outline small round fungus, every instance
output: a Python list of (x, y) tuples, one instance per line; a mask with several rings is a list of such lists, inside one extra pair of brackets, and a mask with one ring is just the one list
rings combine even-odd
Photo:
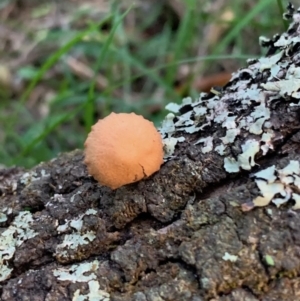
[(133, 113), (128, 114), (126, 113), (112, 113), (105, 118), (100, 120), (94, 125), (85, 142), (85, 163), (87, 166), (89, 174), (91, 175), (101, 184), (109, 187), (115, 189), (124, 185), (138, 181), (149, 176), (160, 169), (160, 167), (163, 162), (163, 144), (161, 136), (157, 131), (152, 122), (149, 121), (140, 116)]

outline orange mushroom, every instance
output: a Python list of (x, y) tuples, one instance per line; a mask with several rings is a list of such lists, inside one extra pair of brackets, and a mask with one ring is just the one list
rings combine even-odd
[(100, 184), (107, 186), (113, 189), (120, 187), (126, 184), (132, 183), (148, 177), (155, 172), (159, 170), (163, 160), (163, 144), (161, 136), (157, 131), (152, 122), (147, 120), (142, 116), (137, 115), (133, 113), (128, 114), (126, 113), (111, 113), (109, 116), (99, 121), (94, 125), (85, 142), (85, 163), (87, 166), (89, 174), (93, 176)]

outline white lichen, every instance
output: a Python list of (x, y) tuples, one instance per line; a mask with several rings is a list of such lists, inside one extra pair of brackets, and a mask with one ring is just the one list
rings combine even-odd
[(39, 180), (39, 178), (36, 172), (27, 172), (23, 174), (20, 178), (20, 183), (21, 183), (27, 186), (29, 183)]
[(268, 183), (274, 183), (277, 178), (275, 175), (275, 165), (273, 165), (269, 167), (254, 174), (255, 178), (259, 179), (263, 179), (264, 180)]
[(225, 261), (236, 262), (238, 260), (238, 256), (230, 254), (231, 253), (225, 252), (225, 255), (221, 258)]
[(79, 289), (75, 291), (72, 301), (87, 301), (85, 300), (92, 301), (109, 301), (110, 299), (110, 294), (105, 291), (100, 289), (100, 286), (98, 281), (97, 281), (92, 280), (88, 282), (89, 289), (89, 293), (87, 294), (81, 294)]
[(214, 150), (222, 156), (226, 153), (225, 152), (226, 148), (224, 144), (220, 144), (216, 146)]
[(238, 159), (239, 165), (242, 169), (247, 170), (251, 170), (251, 166), (252, 168), (255, 164), (255, 160), (254, 162), (255, 155), (259, 152), (259, 142), (255, 140), (251, 139), (248, 139), (242, 146), (242, 151), (243, 151), (239, 156), (238, 154)]
[(0, 213), (0, 223), (6, 222), (7, 220), (7, 215), (1, 212)]
[(275, 195), (280, 193), (283, 197), (284, 195), (284, 187), (282, 183), (267, 183), (266, 181), (262, 180), (255, 180), (256, 183), (262, 195), (257, 197), (253, 200), (254, 205), (259, 207), (268, 205)]
[(96, 215), (97, 213), (97, 211), (96, 210), (91, 208), (91, 209), (86, 210), (86, 212), (71, 220), (65, 220), (65, 223), (60, 225), (56, 228), (59, 233), (62, 233), (67, 231), (74, 230), (78, 232), (80, 232), (82, 228), (83, 222), (83, 218), (87, 215)]
[(265, 90), (273, 92), (278, 92), (278, 95), (283, 97), (290, 96), (291, 96), (295, 98), (299, 98), (300, 96), (299, 92), (298, 91), (300, 88), (300, 79), (295, 78), (291, 78), (291, 79), (277, 81), (273, 82), (269, 82), (261, 85)]
[(224, 160), (224, 168), (226, 171), (226, 172), (230, 173), (234, 173), (239, 172), (239, 169), (240, 171), (238, 160), (237, 162), (234, 158), (230, 157), (225, 157)]
[[(213, 151), (224, 157), (224, 169), (229, 173), (237, 173), (240, 169), (251, 170), (255, 165), (255, 159), (257, 155), (265, 155), (274, 148), (273, 139), (280, 139), (280, 134), (274, 134), (270, 108), (273, 101), (283, 98), (291, 106), (300, 106), (300, 67), (291, 62), (290, 51), (300, 40), (299, 36), (293, 37), (288, 33), (284, 33), (277, 38), (273, 47), (277, 48), (274, 54), (258, 59), (248, 59), (249, 66), (234, 73), (224, 93), (200, 94), (199, 98), (194, 101), (190, 98), (184, 99), (181, 104), (171, 103), (165, 107), (171, 111), (173, 115), (168, 115), (160, 130), (162, 137), (166, 143), (166, 159), (171, 158), (179, 141), (171, 138), (176, 137), (178, 132), (192, 135), (198, 133), (196, 145), (200, 144), (202, 153), (208, 154)], [(219, 125), (226, 129), (224, 137), (208, 136), (207, 132)], [(231, 146), (236, 143), (241, 147), (241, 153), (234, 157), (230, 156)], [(267, 80), (260, 84), (252, 82), (258, 75)], [(294, 20), (298, 20), (300, 15), (298, 11), (293, 15)], [(242, 146), (237, 139), (242, 136), (244, 140)], [(263, 37), (259, 40), (264, 44), (267, 40)], [(292, 23), (290, 29), (296, 24)], [(297, 61), (294, 56), (292, 61)], [(268, 43), (274, 43), (270, 39)], [(229, 158), (224, 156), (229, 154)], [(284, 198), (288, 197), (287, 193)]]
[(82, 233), (76, 232), (72, 234), (67, 234), (65, 235), (62, 243), (57, 245), (55, 253), (57, 255), (62, 255), (60, 256), (65, 257), (69, 254), (66, 252), (70, 249), (76, 250), (77, 249), (82, 245), (86, 245), (92, 242), (96, 237), (96, 235), (94, 231), (87, 231), (86, 233)]
[(93, 260), (95, 261), (85, 263), (75, 264), (69, 267), (64, 267), (53, 270), (53, 274), (58, 280), (63, 281), (69, 281), (74, 283), (79, 282), (88, 282), (88, 281), (97, 279), (97, 277), (95, 273), (94, 273), (99, 267), (99, 261), (97, 260)]
[(7, 280), (10, 276), (13, 269), (9, 267), (9, 260), (12, 259), (17, 247), (19, 247), (22, 243), (31, 238), (35, 237), (37, 234), (32, 228), (31, 230), (31, 225), (33, 222), (32, 214), (27, 211), (21, 211), (15, 218), (11, 224), (6, 230), (1, 233), (0, 238), (0, 282)]
[(240, 129), (232, 128), (234, 129), (230, 129), (226, 131), (226, 136), (220, 138), (220, 139), (223, 143), (224, 145), (231, 144), (235, 141), (236, 137), (240, 134)]
[(212, 151), (213, 147), (213, 137), (209, 136), (210, 137), (202, 138), (200, 139), (195, 142), (194, 145), (200, 144), (204, 144), (204, 145), (201, 149), (202, 153), (204, 153), (204, 154)]
[(77, 289), (74, 294), (72, 300), (81, 301), (85, 300), (96, 301), (110, 301), (110, 294), (104, 290), (100, 289), (100, 285), (98, 281), (97, 282), (97, 277), (95, 273), (99, 268), (99, 260), (94, 260), (93, 262), (89, 262), (85, 263), (75, 264), (69, 267), (60, 268), (53, 270), (53, 275), (60, 281), (69, 281), (73, 283), (82, 282), (87, 282), (89, 287), (89, 294), (81, 294), (80, 289)]
[(175, 147), (178, 142), (182, 142), (186, 139), (183, 137), (176, 138), (174, 137), (168, 137), (163, 140), (164, 145), (164, 157), (167, 158), (171, 157), (173, 154), (175, 150)]
[(260, 70), (261, 72), (267, 69), (269, 69), (271, 68), (282, 58), (284, 51), (280, 51), (280, 52), (271, 56), (267, 57), (260, 58), (258, 61), (259, 61), (260, 65)]
[(290, 160), (288, 165), (282, 169), (278, 169), (275, 165), (273, 165), (254, 174), (255, 182), (260, 191), (261, 195), (256, 197), (253, 201), (254, 207), (259, 206), (266, 206), (271, 202), (278, 207), (292, 199), (295, 201), (295, 205), (293, 207), (294, 210), (300, 209), (300, 197), (298, 193), (300, 189), (300, 166), (299, 161), (294, 160)]
[(34, 171), (30, 171), (23, 174), (22, 175), (20, 178), (20, 183), (24, 184), (26, 186), (30, 184), (32, 182), (37, 181), (43, 178), (48, 177), (51, 175), (47, 174), (45, 170), (41, 170), (40, 173), (40, 175), (38, 175), (38, 173)]
[(55, 255), (64, 258), (68, 258), (73, 256), (74, 251), (75, 251), (82, 246), (87, 245), (94, 241), (96, 237), (96, 233), (93, 231), (88, 231), (84, 232), (82, 231), (83, 225), (83, 218), (87, 215), (94, 215), (98, 212), (94, 209), (87, 209), (86, 212), (71, 220), (65, 220), (65, 223), (61, 225), (57, 225), (57, 229), (58, 233), (71, 232), (71, 234), (65, 234), (61, 243), (56, 246)]

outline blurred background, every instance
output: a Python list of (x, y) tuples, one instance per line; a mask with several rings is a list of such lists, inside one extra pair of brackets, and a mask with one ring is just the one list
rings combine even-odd
[(159, 126), (166, 112), (164, 108), (168, 102), (179, 102), (186, 96), (197, 98), (201, 91), (209, 91), (211, 87), (225, 85), (234, 71), (246, 65), (246, 59), (263, 55), (265, 50), (260, 47), (258, 41), (259, 36), (270, 37), (285, 30), (287, 26), (281, 16), (288, 2), (277, 0), (138, 0), (133, 1), (75, 0), (54, 1), (30, 0), (0, 0), (0, 168), (16, 165), (28, 168), (38, 163), (55, 157), (58, 153), (82, 147), (91, 125), (111, 112), (135, 112), (143, 115)]

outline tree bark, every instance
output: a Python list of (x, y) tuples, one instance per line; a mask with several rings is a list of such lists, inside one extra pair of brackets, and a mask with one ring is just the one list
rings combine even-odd
[[(249, 66), (236, 72), (220, 93), (203, 94), (197, 102), (180, 105), (178, 114), (162, 126), (161, 131), (165, 142), (182, 137), (186, 140), (177, 143), (175, 151), (156, 174), (145, 180), (113, 190), (101, 186), (90, 177), (83, 162), (83, 152), (79, 150), (63, 155), (47, 163), (42, 163), (29, 171), (18, 168), (0, 170), (0, 221), (1, 225), (0, 256), (1, 301), (38, 300), (52, 301), (56, 300), (169, 301), (173, 300), (192, 301), (210, 300), (227, 301), (243, 301), (300, 300), (300, 216), (296, 196), (300, 189), (296, 171), (283, 179), (282, 170), (292, 162), (300, 162), (299, 148), (300, 144), (299, 102), (300, 94), (300, 12), (295, 12), (290, 5), (288, 16), (294, 17), (287, 32), (263, 43), (269, 50), (266, 58), (248, 61)], [(257, 197), (266, 195), (259, 185), (259, 181), (272, 182), (254, 174), (272, 166), (275, 168), (273, 182), (284, 186), (284, 191), (273, 195), (264, 206), (257, 202)], [(205, 107), (205, 115), (197, 113)], [(255, 146), (247, 148), (249, 140)], [(221, 144), (224, 150), (216, 151)], [(280, 207), (277, 199), (283, 203)]]

